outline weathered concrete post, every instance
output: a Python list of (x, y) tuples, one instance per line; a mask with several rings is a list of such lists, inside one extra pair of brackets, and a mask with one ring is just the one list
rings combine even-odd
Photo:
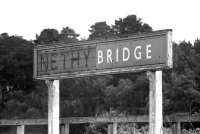
[(69, 124), (62, 124), (61, 127), (61, 134), (69, 134)]
[(23, 125), (18, 125), (17, 128), (17, 134), (25, 134), (25, 126)]
[(112, 124), (108, 124), (108, 134), (117, 134), (117, 126), (118, 126), (117, 122), (113, 122)]
[(162, 108), (162, 71), (156, 71), (154, 72), (147, 72), (147, 74), (149, 78), (150, 85), (149, 98), (149, 134), (162, 134), (163, 119)]
[(177, 134), (181, 134), (181, 122), (177, 122)]
[(117, 134), (117, 126), (118, 126), (117, 122), (113, 122), (113, 134)]
[(46, 83), (48, 87), (48, 134), (58, 134), (60, 133), (59, 130), (60, 132), (59, 123), (60, 125), (59, 120), (59, 80), (46, 80)]
[(108, 129), (107, 134), (112, 134), (113, 132), (113, 124), (108, 123), (110, 124), (108, 124), (108, 128), (107, 131)]

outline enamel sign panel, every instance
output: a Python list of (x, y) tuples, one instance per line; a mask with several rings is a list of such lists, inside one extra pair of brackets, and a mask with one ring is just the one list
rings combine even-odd
[(131, 72), (149, 70), (163, 69), (167, 69), (172, 68), (172, 43), (171, 38), (172, 30), (162, 30), (160, 31), (155, 31), (150, 33), (137, 35), (133, 35), (125, 38), (121, 38), (112, 40), (94, 41), (81, 42), (70, 44), (66, 44), (62, 42), (58, 43), (54, 43), (42, 45), (39, 45), (34, 48), (34, 77), (37, 79), (56, 79), (77, 77), (86, 76), (107, 74)]

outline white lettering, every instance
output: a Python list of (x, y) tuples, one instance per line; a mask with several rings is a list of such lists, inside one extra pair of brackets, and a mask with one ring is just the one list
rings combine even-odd
[[(134, 50), (134, 55), (135, 59), (140, 60), (141, 59), (141, 46), (137, 46)], [(137, 52), (137, 50), (140, 50), (140, 51)]]
[(147, 59), (151, 59), (152, 58), (151, 55), (149, 55), (151, 52), (152, 51), (148, 48), (151, 48), (151, 44), (148, 44), (146, 47), (146, 57)]
[(116, 62), (120, 61), (119, 60), (118, 53), (118, 47), (116, 50)]
[[(126, 47), (124, 48), (123, 49), (123, 61), (128, 61), (130, 56), (130, 50)], [(126, 54), (127, 52), (127, 56)]]
[(107, 63), (111, 62), (112, 64), (112, 58), (111, 55), (112, 57), (112, 53), (111, 49), (108, 49), (107, 52)]
[(98, 50), (98, 64), (104, 63), (103, 62), (103, 52), (100, 50)]

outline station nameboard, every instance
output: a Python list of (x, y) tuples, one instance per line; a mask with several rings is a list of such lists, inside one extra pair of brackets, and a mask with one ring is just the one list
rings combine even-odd
[(172, 30), (161, 30), (144, 34), (134, 35), (128, 37), (110, 40), (96, 41), (89, 41), (79, 42), (71, 44), (67, 44), (62, 42), (50, 43), (52, 44), (39, 45), (34, 48), (34, 78), (39, 79), (56, 79), (78, 77), (85, 76), (106, 74), (115, 73), (134, 72), (136, 71), (151, 70), (172, 68), (172, 43), (171, 38)]

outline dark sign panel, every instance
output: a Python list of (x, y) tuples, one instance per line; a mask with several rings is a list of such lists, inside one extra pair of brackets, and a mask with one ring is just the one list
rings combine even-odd
[(85, 42), (80, 42), (73, 44), (57, 43), (53, 43), (49, 45), (40, 45), (34, 48), (34, 77), (40, 79), (55, 79), (75, 77), (113, 73), (120, 73), (125, 72), (157, 69), (170, 68), (172, 67), (172, 53), (171, 34), (171, 30), (164, 30), (160, 31), (156, 31), (151, 33), (134, 36), (112, 40)]

